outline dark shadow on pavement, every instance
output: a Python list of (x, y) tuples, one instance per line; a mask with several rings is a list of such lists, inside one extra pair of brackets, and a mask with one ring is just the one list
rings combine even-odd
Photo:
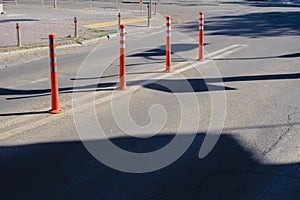
[[(153, 79), (151, 80), (129, 81), (127, 83), (128, 86), (141, 85), (143, 82), (143, 87), (156, 90), (167, 92), (199, 92), (214, 91), (231, 90), (235, 90), (235, 88), (211, 85), (210, 83), (230, 82), (253, 81), (281, 80), (298, 79), (300, 78), (300, 73), (294, 73), (290, 74), (281, 74), (259, 75), (240, 76), (219, 78), (195, 79), (165, 79), (157, 80)], [(67, 87), (59, 89), (60, 93), (87, 92), (100, 91), (110, 91), (115, 89), (109, 87), (115, 87), (119, 82), (105, 82), (107, 83), (102, 83), (90, 85), (75, 87)], [(14, 89), (0, 88), (0, 95), (30, 95), (28, 96), (14, 97), (6, 98), (7, 100), (11, 100), (36, 97), (50, 95), (50, 89), (30, 90), (18, 90)], [(146, 81), (150, 81), (150, 83), (145, 84)]]
[(296, 0), (260, 0), (261, 1), (253, 0), (247, 0), (243, 1), (235, 1), (229, 2), (229, 1), (221, 3), (224, 4), (229, 4), (244, 5), (258, 7), (276, 7), (280, 8), (291, 7), (300, 7), (300, 1)]
[(49, 112), (46, 111), (35, 111), (31, 112), (26, 112), (12, 113), (8, 113), (0, 114), (0, 116), (16, 116), (27, 115), (31, 115), (44, 114)]
[[(166, 47), (165, 45), (161, 45), (160, 47), (143, 51), (142, 53), (134, 53), (127, 56), (128, 57), (140, 57), (145, 58), (151, 60), (162, 60), (166, 59), (164, 58), (161, 56), (165, 56), (166, 54)], [(175, 54), (179, 52), (189, 51), (193, 49), (198, 48), (198, 44), (189, 44), (183, 43), (181, 44), (172, 44), (171, 47), (171, 54)], [(159, 57), (162, 57), (160, 59)]]
[(280, 80), (299, 79), (300, 77), (300, 73), (294, 73), (292, 74), (282, 74), (260, 75), (240, 76), (228, 77), (218, 78), (196, 79), (178, 79), (170, 80), (172, 79), (163, 80), (159, 80), (155, 83), (150, 83), (144, 86), (145, 88), (157, 90), (167, 92), (174, 92), (172, 93), (181, 92), (203, 92), (208, 91), (235, 90), (237, 89), (224, 86), (217, 86), (209, 84), (210, 83), (231, 82), (254, 81)]
[[(12, 98), (6, 98), (9, 100), (26, 98), (30, 98), (44, 96), (50, 95), (51, 89), (40, 89), (26, 90), (10, 89), (4, 88), (0, 88), (0, 96), (3, 95), (31, 95), (29, 96), (20, 97)], [(59, 92), (62, 93), (82, 92), (85, 92), (83, 91), (77, 91), (75, 90), (91, 89), (95, 89), (91, 91), (95, 91), (97, 88), (101, 88), (97, 90), (99, 90), (108, 91), (113, 89), (108, 88), (106, 87), (111, 87), (116, 85), (116, 82), (109, 82), (105, 83), (102, 83), (90, 85), (74, 87), (65, 87), (59, 88)]]
[(209, 83), (220, 82), (220, 80), (223, 80), (223, 82), (232, 82), (251, 81), (258, 81), (277, 80), (284, 80), (295, 79), (299, 79), (300, 77), (300, 73), (293, 73), (291, 74), (279, 74), (261, 75), (257, 75), (243, 76), (225, 77), (221, 79), (219, 78), (211, 78), (205, 79), (206, 83)]
[[(206, 27), (205, 25), (206, 35), (216, 35), (235, 36), (255, 38), (262, 37), (269, 37), (292, 36), (298, 36), (300, 33), (300, 18), (299, 20), (300, 11), (280, 11), (276, 12), (262, 12), (250, 13), (239, 15), (229, 15), (213, 17), (210, 18), (205, 21)], [(183, 32), (189, 32), (198, 30), (197, 22), (189, 22), (182, 26), (181, 27)]]
[(257, 57), (241, 58), (228, 58), (212, 59), (215, 60), (250, 60), (263, 59), (267, 59), (282, 58), (296, 58), (300, 57), (300, 53), (290, 53), (292, 54), (287, 54), (276, 56), (271, 56)]
[(278, 58), (296, 58), (300, 57), (300, 53), (293, 53), (291, 54), (287, 54), (278, 56)]
[[(156, 90), (164, 92), (173, 93), (180, 93), (197, 92), (218, 91), (231, 90), (235, 90), (235, 88), (228, 87), (224, 86), (220, 86), (208, 84), (207, 85), (203, 79), (183, 79), (177, 80), (179, 79), (176, 79), (172, 80), (160, 80), (155, 83), (151, 83), (142, 86), (148, 89)], [(223, 79), (218, 80), (221, 82), (222, 80)]]
[(35, 21), (39, 21), (41, 20), (33, 19), (2, 19), (4, 20), (0, 20), (0, 23), (13, 22), (26, 22)]
[[(0, 192), (3, 199), (79, 199), (149, 199), (217, 199), (243, 199), (247, 198), (254, 199), (285, 199), (290, 200), (299, 198), (300, 178), (299, 169), (300, 163), (265, 165), (253, 159), (253, 154), (242, 146), (229, 134), (223, 133), (213, 150), (203, 159), (198, 159), (198, 153), (204, 138), (204, 133), (197, 133), (194, 141), (185, 153), (177, 160), (167, 167), (153, 172), (138, 174), (125, 173), (113, 169), (96, 160), (86, 149), (80, 141), (59, 142), (0, 147), (0, 163), (1, 183)], [(117, 138), (110, 140), (125, 150), (133, 152), (149, 152), (159, 149), (171, 141), (173, 136), (156, 136), (146, 139), (124, 138)], [(110, 141), (105, 140), (84, 141), (93, 146), (103, 146)], [(190, 134), (183, 134), (178, 136), (181, 141), (194, 135)], [(111, 153), (111, 157), (115, 159), (117, 155)], [(142, 166), (148, 163), (138, 163)], [(151, 158), (148, 162), (154, 162)]]
[[(110, 75), (98, 77), (86, 77), (74, 78), (69, 79), (71, 80), (77, 81), (80, 80), (88, 80), (97, 79), (106, 78), (119, 77), (119, 74), (113, 74), (115, 75)], [(164, 71), (158, 72), (154, 72), (148, 71), (150, 72), (132, 72), (126, 73), (127, 75), (142, 74), (160, 74)]]

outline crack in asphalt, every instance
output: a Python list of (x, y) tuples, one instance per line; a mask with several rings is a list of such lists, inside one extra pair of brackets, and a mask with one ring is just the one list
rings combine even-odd
[(287, 130), (282, 133), (284, 134), (281, 134), (277, 140), (277, 141), (274, 142), (262, 155), (262, 157), (264, 157), (275, 148), (280, 141), (289, 133), (294, 126), (295, 124), (291, 122), (291, 116), (295, 115), (297, 112), (298, 108), (294, 107), (293, 106), (294, 111), (290, 114), (287, 117)]

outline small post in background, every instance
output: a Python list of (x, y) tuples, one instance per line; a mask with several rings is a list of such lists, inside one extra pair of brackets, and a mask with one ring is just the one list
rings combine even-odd
[(158, 14), (157, 13), (157, 1), (155, 1), (154, 4), (155, 8), (154, 11), (154, 15)]
[(57, 0), (54, 0), (54, 8), (57, 8)]
[(121, 21), (121, 15), (119, 11), (118, 13), (118, 29), (120, 29)]
[(78, 21), (76, 17), (74, 17), (74, 21), (75, 29), (74, 37), (78, 37)]
[(21, 42), (20, 26), (19, 23), (16, 23), (17, 37), (17, 43), (18, 47), (21, 47), (22, 43)]
[(148, 3), (147, 8), (148, 12), (147, 25), (149, 28), (150, 26), (150, 9), (151, 9)]

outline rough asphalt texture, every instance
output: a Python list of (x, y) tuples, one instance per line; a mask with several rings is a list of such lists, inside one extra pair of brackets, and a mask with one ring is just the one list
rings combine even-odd
[[(221, 73), (225, 87), (220, 90), (220, 80), (213, 76), (203, 77), (193, 69), (182, 72), (183, 77), (172, 76), (168, 79), (164, 78), (155, 84), (144, 86), (133, 94), (129, 107), (131, 116), (136, 124), (144, 126), (151, 122), (149, 112), (153, 105), (159, 104), (164, 107), (168, 114), (165, 126), (156, 136), (145, 139), (129, 137), (116, 123), (112, 114), (110, 101), (97, 105), (95, 109), (100, 125), (113, 142), (124, 149), (134, 152), (148, 152), (161, 148), (170, 142), (176, 133), (180, 119), (180, 107), (174, 95), (183, 95), (194, 91), (200, 103), (201, 118), (198, 132), (183, 131), (180, 137), (183, 139), (195, 133), (196, 139), (182, 157), (167, 167), (151, 173), (139, 174), (124, 173), (108, 167), (93, 157), (82, 144), (75, 125), (71, 102), (73, 93), (87, 95), (96, 90), (96, 100), (104, 99), (107, 94), (112, 92), (118, 80), (118, 40), (111, 40), (101, 44), (91, 51), (94, 46), (84, 47), (73, 52), (58, 52), (58, 64), (61, 103), (66, 112), (59, 115), (49, 115), (50, 92), (49, 85), (49, 61), (47, 57), (30, 60), (18, 60), (19, 64), (11, 64), (0, 69), (1, 137), (10, 131), (15, 129), (15, 133), (1, 139), (0, 157), (1, 197), (5, 199), (180, 199), (279, 199), (298, 200), (300, 195), (300, 167), (299, 134), (300, 130), (299, 41), (299, 11), (297, 7), (244, 2), (234, 2), (228, 5), (215, 5), (203, 6), (206, 18), (206, 43), (205, 48), (208, 53), (214, 52), (234, 44), (247, 45), (242, 49), (222, 57), (209, 58), (214, 62), (196, 69), (211, 71), (213, 65), (217, 66)], [(129, 86), (134, 87), (137, 83), (131, 79), (146, 80), (156, 78), (163, 74), (164, 64), (164, 49), (165, 31), (145, 36), (127, 36), (127, 65)], [(197, 13), (196, 2), (172, 1), (164, 1), (163, 13), (169, 13), (177, 26), (172, 26), (172, 61), (182, 62), (187, 59), (195, 60), (197, 53)], [(226, 119), (223, 132), (217, 144), (207, 157), (199, 160), (198, 153), (210, 120), (210, 94), (226, 94)], [(86, 141), (90, 144), (101, 146), (107, 143), (106, 138)], [(181, 82), (190, 82), (193, 90), (182, 90)], [(123, 98), (118, 98), (115, 109), (120, 110), (123, 106)], [(77, 74), (79, 68), (89, 72), (89, 76), (81, 76)], [(159, 85), (168, 82), (174, 93)], [(108, 67), (105, 73), (100, 75), (97, 70)], [(147, 163), (138, 163), (137, 165), (152, 165), (152, 159)], [(207, 89), (207, 84), (215, 88), (210, 93)], [(89, 113), (79, 112), (84, 119)], [(75, 80), (81, 87), (73, 88)], [(91, 128), (86, 124), (86, 132)]]

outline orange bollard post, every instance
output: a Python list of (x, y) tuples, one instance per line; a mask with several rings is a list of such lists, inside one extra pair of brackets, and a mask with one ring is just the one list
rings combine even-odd
[(205, 59), (204, 56), (204, 14), (203, 12), (199, 12), (199, 57), (199, 61), (203, 61)]
[(119, 82), (119, 86), (116, 88), (119, 90), (126, 90), (128, 89), (126, 85), (126, 69), (125, 64), (126, 66), (125, 53), (125, 25), (121, 24), (120, 27), (120, 60), (120, 67)]
[(165, 72), (171, 72), (173, 71), (171, 67), (171, 18), (172, 17), (168, 16), (166, 18), (166, 68)]
[(63, 111), (60, 106), (59, 100), (58, 81), (57, 72), (56, 53), (55, 35), (54, 34), (50, 34), (49, 37), (49, 43), (50, 61), (50, 68), (51, 86), (51, 91), (52, 109), (48, 111), (53, 114), (57, 114), (62, 112)]

